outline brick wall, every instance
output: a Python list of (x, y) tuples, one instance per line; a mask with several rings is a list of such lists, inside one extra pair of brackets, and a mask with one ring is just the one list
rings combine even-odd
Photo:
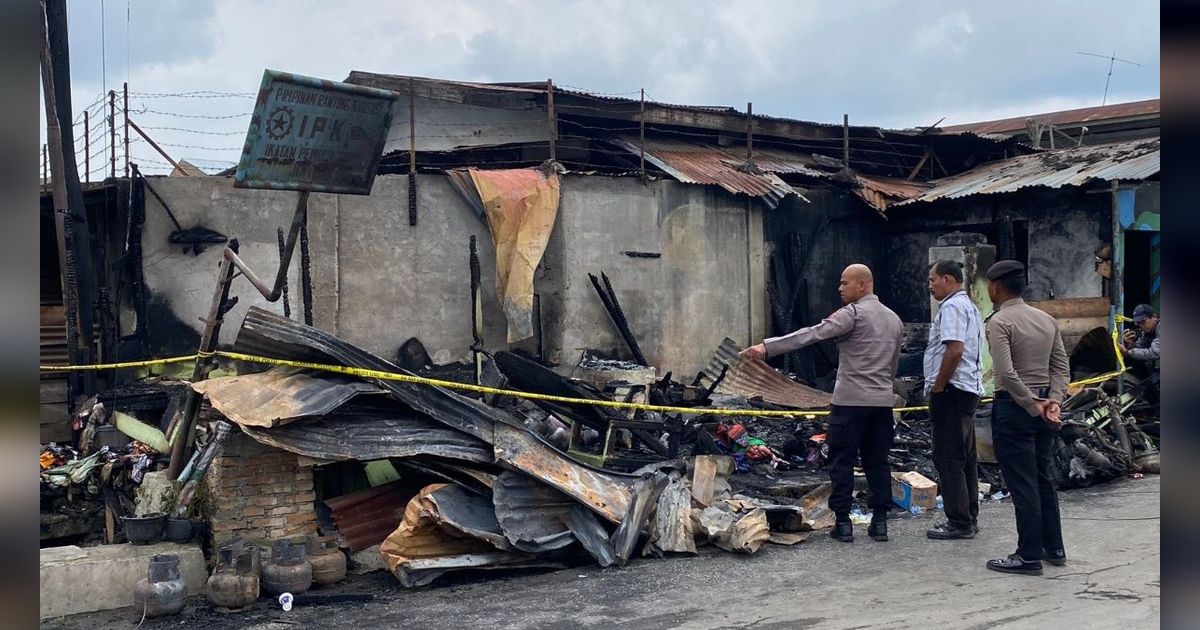
[(225, 541), (239, 536), (249, 542), (265, 544), (280, 538), (314, 533), (317, 529), (312, 468), (298, 466), (297, 455), (260, 444), (239, 431), (235, 431), (227, 438), (206, 476), (209, 494), (209, 514), (213, 549)]

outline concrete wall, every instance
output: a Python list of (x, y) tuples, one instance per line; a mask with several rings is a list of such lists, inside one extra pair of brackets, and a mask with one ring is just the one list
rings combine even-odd
[[(690, 376), (704, 366), (723, 337), (730, 336), (744, 344), (765, 328), (761, 238), (746, 239), (763, 232), (760, 206), (712, 188), (661, 181), (644, 184), (637, 179), (565, 175), (558, 219), (534, 283), (541, 303), (545, 357), (569, 371), (586, 348), (629, 356), (588, 280), (587, 273), (607, 272), (648, 361), (663, 369)], [(477, 235), (483, 278), (484, 346), (505, 350), (505, 321), (496, 299), (494, 253), (488, 229), (442, 175), (418, 176), (418, 225), (408, 225), (406, 176), (378, 176), (371, 196), (312, 194), (309, 213), (315, 324), (388, 359), (408, 337), (419, 337), (437, 363), (468, 359), (471, 340), (468, 240)], [(151, 335), (155, 352), (193, 352), (210, 302), (220, 257), (219, 246), (193, 257), (166, 243), (173, 226), (155, 199), (148, 194), (144, 237), (146, 281), (152, 296)], [(241, 240), (243, 258), (263, 277), (273, 278), (278, 262), (275, 228), (290, 223), (297, 193), (233, 189), (229, 178), (151, 178), (184, 227), (201, 225)], [(220, 336), (223, 345), (231, 344), (247, 308), (253, 304), (282, 313), (282, 303), (268, 304), (246, 281), (238, 279), (232, 292), (240, 298)], [(292, 317), (300, 320), (299, 253), (289, 276)], [(662, 252), (662, 258), (634, 258), (622, 251)], [(517, 346), (535, 352), (536, 337)]]
[(1068, 187), (1059, 189), (1028, 189), (1006, 194), (981, 195), (899, 207), (889, 211), (884, 259), (888, 287), (882, 295), (905, 321), (929, 322), (927, 286), (927, 257), (938, 236), (955, 231), (979, 232), (988, 235), (988, 243), (997, 244), (998, 220), (1006, 214), (1016, 221), (1026, 221), (1028, 233), (1027, 269), (1029, 284), (1026, 298), (1032, 300), (1056, 298), (1096, 297), (1102, 296), (1102, 280), (1093, 267), (1094, 250), (1102, 243), (1111, 240), (1111, 215), (1110, 196), (1101, 194), (1086, 194), (1082, 189)]

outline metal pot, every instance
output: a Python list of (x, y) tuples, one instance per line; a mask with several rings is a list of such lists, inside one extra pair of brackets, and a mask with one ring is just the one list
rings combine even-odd
[(147, 578), (140, 580), (134, 588), (134, 609), (143, 613), (147, 618), (151, 618), (178, 614), (186, 605), (187, 589), (179, 569), (180, 558), (171, 554), (157, 554), (150, 559)]
[(305, 542), (288, 539), (282, 539), (273, 542), (271, 560), (262, 567), (261, 589), (271, 594), (292, 593), (293, 595), (305, 592), (312, 586), (313, 568), (307, 557)]
[(346, 557), (338, 547), (336, 538), (331, 536), (314, 536), (309, 539), (308, 546), (309, 561), (312, 567), (312, 576), (314, 584), (320, 586), (334, 584), (344, 579), (347, 572), (347, 562)]
[(131, 544), (138, 545), (150, 544), (159, 540), (163, 533), (165, 513), (157, 512), (140, 517), (124, 516), (122, 521), (127, 539)]

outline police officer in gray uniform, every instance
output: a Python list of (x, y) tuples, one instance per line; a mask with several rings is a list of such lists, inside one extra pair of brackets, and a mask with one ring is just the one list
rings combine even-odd
[(886, 515), (892, 504), (890, 470), (887, 457), (894, 440), (892, 410), (895, 400), (893, 381), (897, 371), (903, 328), (900, 318), (874, 295), (872, 274), (869, 268), (861, 264), (852, 264), (842, 272), (838, 293), (846, 305), (817, 324), (780, 337), (768, 339), (743, 351), (744, 355), (759, 359), (784, 354), (826, 339), (837, 339), (839, 361), (826, 442), (829, 448), (831, 489), (829, 508), (837, 515), (831, 537), (844, 542), (853, 542), (853, 526), (850, 520), (854, 489), (853, 468), (856, 457), (860, 456), (870, 491), (868, 503), (874, 513), (867, 534), (876, 541), (887, 541)]
[(1061, 422), (1061, 405), (1069, 379), (1069, 367), (1057, 321), (1052, 316), (1025, 303), (1021, 297), (1025, 287), (1025, 269), (1018, 261), (1006, 260), (995, 263), (987, 271), (988, 293), (996, 309), (986, 320), (986, 336), (993, 361), (995, 380), (992, 425), (994, 447), (1004, 480), (1012, 496), (1017, 525), (1018, 545), (1016, 552), (1004, 558), (986, 561), (987, 569), (1016, 574), (1041, 575), (1043, 559), (1058, 567), (1066, 563), (1057, 496), (1051, 473), (1054, 441)]

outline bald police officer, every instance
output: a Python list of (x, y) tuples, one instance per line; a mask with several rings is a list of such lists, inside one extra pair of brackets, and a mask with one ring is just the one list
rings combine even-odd
[(996, 309), (986, 320), (986, 337), (993, 360), (995, 383), (992, 423), (994, 447), (1004, 480), (1012, 496), (1018, 531), (1017, 551), (1005, 558), (986, 561), (987, 569), (1016, 574), (1041, 575), (1043, 559), (1058, 567), (1066, 563), (1057, 496), (1051, 474), (1054, 440), (1061, 422), (1061, 404), (1069, 379), (1069, 367), (1057, 321), (1047, 313), (1027, 305), (1021, 297), (1025, 287), (1025, 269), (1018, 261), (1006, 260), (993, 264), (986, 273), (989, 295)]
[(892, 503), (890, 471), (887, 457), (894, 440), (892, 409), (895, 399), (893, 384), (898, 365), (903, 328), (900, 318), (874, 295), (872, 272), (864, 264), (852, 264), (845, 269), (840, 277), (839, 293), (845, 305), (817, 324), (780, 337), (768, 339), (743, 351), (744, 355), (760, 359), (788, 353), (823, 340), (837, 339), (839, 360), (826, 441), (829, 448), (831, 488), (829, 507), (837, 517), (831, 537), (844, 542), (853, 542), (853, 526), (850, 520), (854, 489), (853, 467), (856, 456), (860, 455), (870, 491), (868, 505), (874, 511), (867, 535), (877, 541), (887, 541), (886, 516)]

